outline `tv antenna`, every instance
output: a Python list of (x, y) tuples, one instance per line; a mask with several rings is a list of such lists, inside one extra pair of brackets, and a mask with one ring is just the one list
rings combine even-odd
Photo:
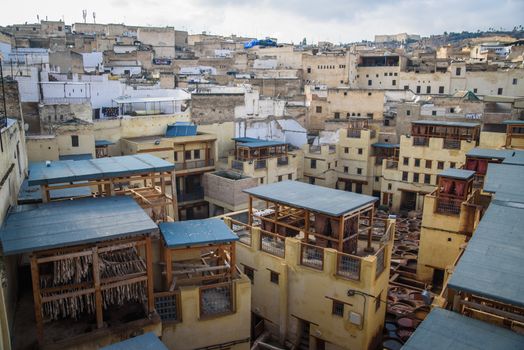
[(83, 9), (85, 10), (82, 10), (82, 14), (84, 22), (85, 24), (86, 22), (87, 14), (87, 10)]
[(94, 23), (96, 24), (96, 14), (94, 11), (92, 14)]

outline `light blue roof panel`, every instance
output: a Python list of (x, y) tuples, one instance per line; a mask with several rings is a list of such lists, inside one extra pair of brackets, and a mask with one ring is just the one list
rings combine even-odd
[(396, 144), (382, 143), (376, 143), (372, 144), (373, 147), (382, 148), (399, 148), (400, 146), (400, 144)]
[(159, 339), (154, 333), (149, 332), (142, 335), (119, 342), (102, 348), (99, 350), (169, 350)]
[(456, 127), (464, 127), (471, 128), (480, 126), (480, 123), (464, 122), (440, 121), (432, 120), (418, 120), (416, 121), (412, 121), (412, 124), (425, 125), (445, 126)]
[(439, 308), (434, 308), (411, 336), (402, 348), (404, 350), (424, 350), (428, 349), (437, 350), (474, 350), (497, 349), (524, 349), (524, 336), (493, 324), (464, 316), (454, 312)]
[(447, 169), (439, 173), (438, 176), (441, 176), (451, 178), (459, 179), (463, 180), (467, 180), (471, 178), (475, 175), (475, 171), (451, 168), (447, 168)]
[(59, 156), (59, 160), (84, 160), (93, 159), (92, 154), (88, 153), (89, 154), (83, 154), (65, 155), (61, 155)]
[(95, 140), (95, 147), (101, 147), (105, 146), (114, 145), (115, 143), (111, 141), (105, 140)]
[(364, 206), (375, 202), (378, 199), (375, 197), (309, 184), (297, 181), (284, 181), (265, 185), (243, 190), (245, 192), (261, 199), (270, 200), (296, 207), (310, 210), (332, 216), (340, 216)]
[(140, 206), (129, 196), (117, 196), (116, 197), (94, 198), (88, 198), (71, 201), (63, 201), (14, 207), (8, 215), (0, 231), (4, 255), (8, 255), (29, 252), (96, 242), (114, 239), (119, 237), (150, 233), (158, 230), (157, 226)]
[(70, 161), (52, 161), (48, 168), (45, 163), (39, 163), (31, 164), (29, 168), (29, 186), (35, 185), (52, 184), (92, 180), (111, 177), (128, 176), (142, 174), (150, 172), (170, 171), (174, 170), (174, 164), (148, 154), (139, 154), (135, 155), (116, 157), (107, 157), (88, 160)]
[(213, 219), (195, 220), (172, 222), (168, 222), (160, 223), (159, 228), (167, 247), (171, 248), (207, 244), (216, 244), (235, 241), (238, 240), (238, 236), (234, 234), (222, 220), (211, 218)]
[(258, 142), (254, 142), (240, 143), (239, 146), (251, 148), (269, 147), (276, 146), (282, 146), (287, 144), (286, 142), (280, 141), (260, 140), (256, 141)]
[(501, 163), (503, 164), (489, 164), (484, 183), (484, 187), (483, 190), (487, 192), (495, 193), (494, 198), (501, 201), (510, 201), (524, 203), (524, 167), (522, 166), (507, 164)]
[(512, 153), (508, 150), (486, 149), (476, 147), (472, 149), (466, 153), (466, 156), (472, 157), (483, 158), (489, 158), (498, 159), (502, 160)]

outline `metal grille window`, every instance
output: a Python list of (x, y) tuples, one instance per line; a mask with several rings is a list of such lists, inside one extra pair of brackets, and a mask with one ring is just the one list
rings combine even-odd
[(443, 161), (439, 161), (437, 164), (437, 168), (440, 170), (444, 169), (444, 163)]
[(361, 262), (360, 258), (347, 255), (338, 254), (337, 274), (344, 277), (357, 280), (360, 280), (360, 272)]
[(414, 166), (416, 167), (420, 167), (420, 161), (422, 160), (415, 158)]
[(332, 309), (332, 313), (333, 315), (343, 317), (344, 313), (344, 304), (338, 301), (334, 300), (333, 299)]
[(253, 283), (254, 285), (254, 273), (255, 273), (253, 268), (244, 265), (244, 273), (250, 280), (252, 285)]
[(180, 313), (179, 300), (179, 292), (164, 292), (155, 294), (155, 308), (160, 317), (162, 321), (167, 322), (176, 322), (181, 321)]
[(323, 269), (324, 251), (323, 247), (319, 247), (311, 245), (301, 244), (301, 263), (302, 265), (314, 268), (321, 270)]
[(430, 184), (431, 182), (431, 175), (429, 174), (425, 174), (424, 177), (424, 183), (426, 184)]
[(383, 247), (382, 249), (378, 251), (376, 255), (377, 259), (376, 264), (376, 278), (378, 278), (384, 270), (385, 268), (385, 250)]
[(405, 166), (409, 165), (409, 157), (403, 157), (403, 165), (407, 165)]
[(278, 285), (279, 283), (279, 274), (275, 272), (270, 270), (270, 282), (271, 282)]
[(267, 232), (260, 232), (260, 250), (279, 257), (285, 257), (285, 237), (274, 234)]
[(200, 288), (200, 317), (212, 316), (230, 313), (233, 311), (232, 294), (232, 287), (231, 283), (219, 284), (221, 285), (204, 286)]

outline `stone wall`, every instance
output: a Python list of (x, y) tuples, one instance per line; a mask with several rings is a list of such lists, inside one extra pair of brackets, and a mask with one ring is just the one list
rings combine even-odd
[(244, 105), (244, 93), (232, 94), (219, 94), (221, 93), (214, 94), (210, 93), (202, 94), (197, 93), (192, 95), (191, 108), (191, 120), (197, 124), (208, 124), (228, 122), (234, 121), (235, 113), (235, 107)]

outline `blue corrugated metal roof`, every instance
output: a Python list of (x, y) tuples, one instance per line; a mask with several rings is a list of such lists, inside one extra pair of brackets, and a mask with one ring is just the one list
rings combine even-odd
[(440, 121), (430, 120), (418, 120), (416, 121), (412, 121), (412, 124), (429, 125), (449, 126), (454, 127), (470, 127), (468, 128), (480, 126), (480, 123), (464, 122)]
[(116, 143), (106, 140), (95, 140), (95, 147), (101, 147), (106, 146), (113, 145)]
[(256, 142), (252, 142), (240, 143), (239, 146), (251, 148), (267, 147), (276, 146), (280, 146), (285, 145), (288, 143), (281, 141), (273, 141), (263, 140), (259, 140)]
[(261, 186), (243, 190), (247, 193), (263, 199), (270, 200), (300, 208), (306, 209), (332, 216), (340, 216), (350, 212), (370, 203), (377, 201), (376, 197), (338, 190), (330, 188), (308, 184), (297, 181), (285, 181)]
[(176, 123), (167, 125), (166, 136), (167, 137), (192, 136), (198, 135), (197, 134), (197, 127), (196, 125), (189, 122), (178, 122)]
[(0, 231), (4, 254), (8, 255), (102, 241), (109, 240), (123, 236), (128, 236), (147, 233), (157, 230), (157, 226), (140, 206), (131, 197), (123, 196), (115, 197), (91, 198), (15, 207), (8, 215)]
[(466, 180), (474, 176), (476, 171), (451, 168), (447, 168), (447, 169), (439, 173), (438, 176), (441, 176), (451, 178)]
[(247, 137), (236, 137), (231, 139), (237, 142), (244, 143), (253, 142), (257, 142), (261, 140), (257, 138)]
[(170, 171), (174, 170), (174, 164), (148, 154), (141, 154), (128, 156), (99, 158), (90, 160), (70, 161), (52, 161), (48, 168), (44, 163), (35, 163), (30, 166), (29, 181), (30, 186), (37, 185), (62, 183), (92, 180), (113, 177), (136, 175), (151, 172)]
[(416, 330), (402, 348), (404, 350), (424, 350), (428, 349), (437, 350), (474, 350), (497, 349), (524, 349), (524, 336), (493, 324), (464, 316), (457, 313), (439, 308), (434, 308)]
[(376, 143), (372, 144), (373, 147), (382, 148), (399, 148), (400, 146), (400, 144), (396, 144), (382, 143)]
[(93, 158), (92, 155), (93, 154), (76, 154), (72, 155), (59, 155), (59, 159), (60, 161), (67, 160), (72, 160), (76, 161), (81, 160), (88, 160)]
[(149, 332), (139, 336), (132, 338), (101, 348), (100, 350), (169, 350), (159, 339), (154, 333)]
[(238, 240), (238, 236), (233, 233), (221, 219), (205, 219), (203, 220), (196, 220), (173, 222), (168, 222), (160, 223), (159, 227), (167, 247), (171, 248), (188, 246), (206, 244), (215, 244), (234, 241)]
[[(42, 198), (42, 194), (41, 190), (39, 186), (29, 186), (27, 181), (29, 180), (25, 179), (22, 184), (20, 190), (18, 194), (18, 204), (37, 203), (41, 202)], [(50, 191), (50, 195), (51, 199), (59, 199), (66, 198), (87, 196), (91, 195), (91, 189), (87, 186), (85, 187), (77, 187), (61, 189), (53, 190)]]
[(516, 165), (506, 164), (489, 164), (484, 184), (483, 191), (495, 193), (494, 197), (498, 200), (505, 201), (524, 202), (524, 167)]
[(524, 205), (493, 200), (486, 211), (448, 283), (448, 288), (469, 292), (513, 305), (524, 306), (524, 262)]

